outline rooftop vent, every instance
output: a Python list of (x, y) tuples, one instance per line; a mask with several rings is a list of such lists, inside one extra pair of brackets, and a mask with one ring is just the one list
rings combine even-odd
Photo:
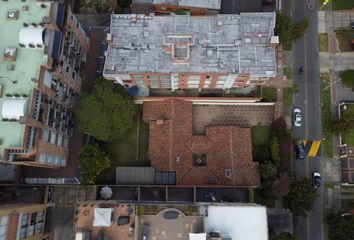
[(232, 169), (225, 169), (225, 177), (229, 179), (231, 179), (232, 175)]

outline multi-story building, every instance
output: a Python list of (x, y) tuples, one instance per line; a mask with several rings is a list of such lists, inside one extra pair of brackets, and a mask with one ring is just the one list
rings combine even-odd
[(169, 14), (167, 13), (182, 11), (183, 14), (188, 13), (191, 15), (202, 15), (217, 14), (221, 7), (221, 0), (133, 0), (133, 10), (135, 5), (150, 5), (154, 12), (158, 14)]
[(70, 110), (79, 92), (89, 46), (89, 41), (85, 33), (69, 8), (61, 2), (29, 0), (25, 1), (15, 0), (17, 1), (2, 1), (0, 11), (2, 16), (0, 20), (0, 47), (3, 51), (3, 56), (0, 60), (0, 106), (1, 110), (0, 131), (0, 162), (11, 164), (45, 167), (58, 167), (66, 165), (69, 152), (68, 148), (70, 139), (73, 133), (73, 114)]
[(103, 74), (105, 78), (127, 86), (136, 86), (147, 89), (170, 89), (174, 91), (180, 89), (221, 89), (240, 88), (263, 84), (273, 77), (277, 77), (276, 54), (275, 48), (278, 43), (278, 37), (274, 36), (275, 16), (274, 12), (266, 13), (242, 13), (238, 15), (190, 16), (170, 15), (166, 16), (142, 15), (112, 15), (110, 33), (107, 37), (108, 45), (105, 66)]
[(2, 205), (0, 208), (0, 240), (15, 239), (45, 239), (44, 230), (45, 225), (46, 209), (46, 204), (13, 204), (9, 205)]

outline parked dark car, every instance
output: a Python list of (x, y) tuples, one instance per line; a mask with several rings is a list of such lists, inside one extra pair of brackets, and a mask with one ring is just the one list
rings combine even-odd
[(354, 29), (354, 22), (351, 22), (350, 25), (351, 28)]
[(299, 159), (305, 159), (306, 155), (305, 157), (305, 149), (304, 144), (302, 141), (296, 145), (295, 148), (296, 158)]
[(121, 216), (119, 217), (118, 218), (118, 223), (119, 227), (120, 225), (124, 225), (129, 224), (130, 219), (129, 216)]

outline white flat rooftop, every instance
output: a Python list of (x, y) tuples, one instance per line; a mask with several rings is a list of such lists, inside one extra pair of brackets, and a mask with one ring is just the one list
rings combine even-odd
[(229, 237), (233, 240), (268, 240), (268, 230), (267, 221), (266, 208), (262, 206), (208, 206), (208, 216), (204, 218), (204, 227), (206, 232), (208, 233), (215, 230), (220, 232), (221, 236), (225, 237)]

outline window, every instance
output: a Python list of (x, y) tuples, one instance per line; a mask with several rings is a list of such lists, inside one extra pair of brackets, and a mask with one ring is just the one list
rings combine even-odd
[(44, 215), (45, 211), (43, 210), (44, 211), (39, 211), (37, 214), (37, 222), (43, 222), (44, 220)]
[(161, 6), (160, 9), (162, 10), (166, 10), (168, 9), (164, 6)]
[(28, 224), (29, 218), (29, 214), (27, 213), (28, 214), (23, 214), (21, 218), (21, 227), (29, 225)]
[(45, 129), (42, 129), (42, 140), (48, 142), (49, 136), (49, 130)]
[(8, 216), (5, 216), (0, 218), (0, 240), (6, 240), (7, 238), (8, 222)]
[(35, 231), (33, 230), (35, 230), (35, 226), (34, 225), (30, 225), (32, 226), (29, 226), (28, 236), (34, 236)]
[(26, 239), (27, 235), (27, 229), (28, 229), (26, 225), (25, 227), (21, 227), (20, 234), (20, 239)]

